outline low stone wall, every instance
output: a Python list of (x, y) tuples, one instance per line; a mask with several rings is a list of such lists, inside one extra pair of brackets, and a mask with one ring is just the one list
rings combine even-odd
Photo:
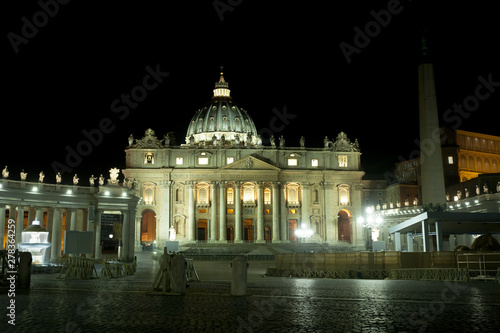
[(402, 252), (390, 251), (388, 252), (361, 252), (339, 253), (284, 253), (275, 255), (275, 268), (294, 270), (298, 269), (319, 270), (346, 270), (350, 271), (373, 270), (384, 270), (414, 268), (457, 268), (455, 252)]

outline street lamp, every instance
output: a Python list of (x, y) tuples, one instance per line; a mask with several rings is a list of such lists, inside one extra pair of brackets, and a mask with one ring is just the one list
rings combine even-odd
[(377, 241), (380, 231), (380, 226), (382, 225), (383, 221), (382, 217), (377, 215), (374, 215), (373, 210), (374, 212), (373, 208), (369, 207), (367, 208), (366, 209), (366, 217), (362, 216), (358, 218), (358, 222), (362, 224), (364, 226), (363, 227), (371, 229), (372, 234), (371, 239), (372, 237), (372, 241)]
[(298, 239), (303, 239), (303, 242), (305, 242), (306, 238), (310, 238), (313, 234), (313, 230), (309, 229), (307, 226), (307, 224), (303, 222), (300, 229), (296, 229), (295, 231), (295, 235), (296, 235)]

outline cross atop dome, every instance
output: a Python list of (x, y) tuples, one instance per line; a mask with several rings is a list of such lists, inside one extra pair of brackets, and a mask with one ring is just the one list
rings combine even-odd
[(216, 98), (219, 97), (230, 98), (230, 91), (228, 88), (228, 83), (224, 80), (223, 73), (223, 66), (221, 66), (220, 69), (220, 77), (219, 81), (215, 83), (214, 96), (212, 97)]

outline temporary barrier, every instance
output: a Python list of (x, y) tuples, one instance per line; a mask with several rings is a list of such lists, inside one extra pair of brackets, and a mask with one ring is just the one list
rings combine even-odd
[(94, 264), (94, 260), (90, 258), (72, 257), (66, 256), (66, 260), (60, 273), (58, 277), (59, 279), (64, 274), (64, 278), (85, 279), (89, 279), (94, 277), (94, 271), (95, 273), (95, 277), (98, 278), (98, 274)]

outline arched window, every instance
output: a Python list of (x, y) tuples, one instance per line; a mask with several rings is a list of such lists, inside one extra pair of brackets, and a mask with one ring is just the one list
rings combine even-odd
[(338, 189), (339, 193), (339, 203), (342, 205), (349, 205), (350, 201), (349, 190), (349, 186), (347, 185), (339, 185)]
[(143, 186), (143, 193), (144, 203), (147, 205), (153, 205), (155, 200), (155, 185), (152, 183), (145, 183)]
[(271, 204), (271, 190), (269, 188), (265, 188), (264, 191), (264, 204)]
[(234, 204), (234, 190), (232, 188), (228, 188), (227, 191), (227, 204)]
[(246, 186), (244, 189), (244, 202), (254, 202), (255, 200), (254, 195), (254, 191), (253, 187), (249, 186)]

